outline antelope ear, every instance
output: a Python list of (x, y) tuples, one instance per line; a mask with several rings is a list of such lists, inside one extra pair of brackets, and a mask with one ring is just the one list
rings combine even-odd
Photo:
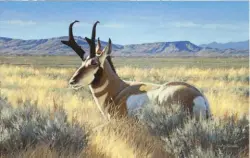
[(98, 38), (96, 48), (96, 53), (98, 56), (101, 52), (101, 43), (99, 37)]
[(109, 57), (112, 48), (110, 47), (112, 47), (111, 40), (110, 38), (107, 46), (106, 46), (99, 57), (99, 61), (102, 68), (104, 67), (104, 63), (106, 58), (107, 58), (108, 55)]
[(109, 39), (109, 49), (107, 53), (109, 56), (111, 54), (112, 50), (112, 42), (110, 38)]

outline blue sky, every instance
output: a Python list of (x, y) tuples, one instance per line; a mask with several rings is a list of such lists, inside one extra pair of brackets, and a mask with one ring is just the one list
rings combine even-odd
[(240, 41), (247, 40), (249, 35), (249, 15), (248, 2), (161, 2), (156, 2), (0, 2), (0, 36), (7, 37), (25, 39), (32, 39), (56, 37), (68, 35), (68, 27), (69, 23), (75, 20), (81, 21), (74, 26), (74, 35), (85, 37), (90, 36), (93, 23), (97, 20), (101, 22), (97, 27), (97, 35), (102, 40), (107, 41), (109, 36), (115, 44), (128, 44), (173, 41), (188, 40), (196, 44), (201, 44), (215, 41), (220, 42)]

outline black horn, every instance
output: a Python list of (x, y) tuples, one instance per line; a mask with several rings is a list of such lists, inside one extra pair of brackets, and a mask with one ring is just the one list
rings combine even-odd
[(95, 44), (96, 31), (96, 27), (98, 23), (101, 23), (98, 21), (97, 20), (93, 26), (92, 30), (92, 34), (91, 39), (90, 39), (86, 37), (85, 38), (88, 43), (90, 47), (90, 58), (96, 57), (95, 56), (96, 54), (95, 49), (96, 45)]
[(67, 41), (61, 41), (62, 43), (72, 48), (79, 56), (82, 60), (84, 60), (84, 56), (85, 52), (81, 47), (81, 46), (78, 45), (75, 41), (73, 34), (73, 27), (74, 23), (78, 22), (80, 21), (76, 20), (70, 24), (69, 29), (69, 40)]

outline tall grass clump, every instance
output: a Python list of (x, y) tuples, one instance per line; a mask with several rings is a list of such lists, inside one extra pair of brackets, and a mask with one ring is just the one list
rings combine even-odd
[(6, 103), (5, 101), (0, 99), (0, 155), (19, 153), (34, 148), (34, 149), (38, 146), (46, 146), (46, 148), (62, 153), (75, 154), (80, 152), (86, 147), (87, 143), (87, 135), (84, 128), (76, 122), (70, 124), (67, 120), (67, 115), (63, 108), (58, 107), (57, 109), (43, 111), (38, 109), (36, 105), (32, 105), (28, 102), (18, 106), (16, 109)]
[(160, 137), (164, 142), (166, 151), (173, 154), (177, 157), (240, 157), (247, 156), (249, 151), (249, 120), (246, 115), (238, 119), (236, 115), (226, 116), (222, 118), (213, 117), (212, 119), (205, 120), (202, 119), (198, 121), (188, 116), (186, 111), (182, 109), (180, 105), (174, 105), (164, 108), (159, 105), (149, 105), (142, 109), (138, 112), (137, 116), (142, 123), (147, 125), (152, 133), (153, 134)]

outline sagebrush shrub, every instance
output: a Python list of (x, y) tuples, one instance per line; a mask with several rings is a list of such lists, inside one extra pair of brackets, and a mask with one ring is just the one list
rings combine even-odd
[(63, 108), (59, 107), (53, 111), (47, 110), (39, 110), (36, 105), (32, 105), (28, 102), (15, 108), (12, 107), (2, 100), (0, 100), (0, 153), (10, 153), (18, 151), (39, 145), (44, 144), (48, 146), (52, 149), (55, 149), (61, 151), (66, 151), (68, 150), (74, 152), (82, 151), (87, 144), (87, 135), (85, 132), (85, 128), (76, 123), (69, 123), (67, 120), (67, 115)]
[(138, 117), (140, 121), (147, 125), (152, 133), (160, 137), (165, 143), (165, 147), (168, 152), (173, 153), (178, 157), (239, 157), (243, 154), (248, 154), (249, 146), (249, 120), (247, 116), (241, 118), (237, 118), (237, 116), (233, 115), (222, 118), (215, 118), (206, 120), (202, 120), (202, 119), (198, 121), (189, 117), (188, 113), (183, 110), (180, 105), (172, 105), (164, 108), (159, 105), (149, 105), (139, 111)]

